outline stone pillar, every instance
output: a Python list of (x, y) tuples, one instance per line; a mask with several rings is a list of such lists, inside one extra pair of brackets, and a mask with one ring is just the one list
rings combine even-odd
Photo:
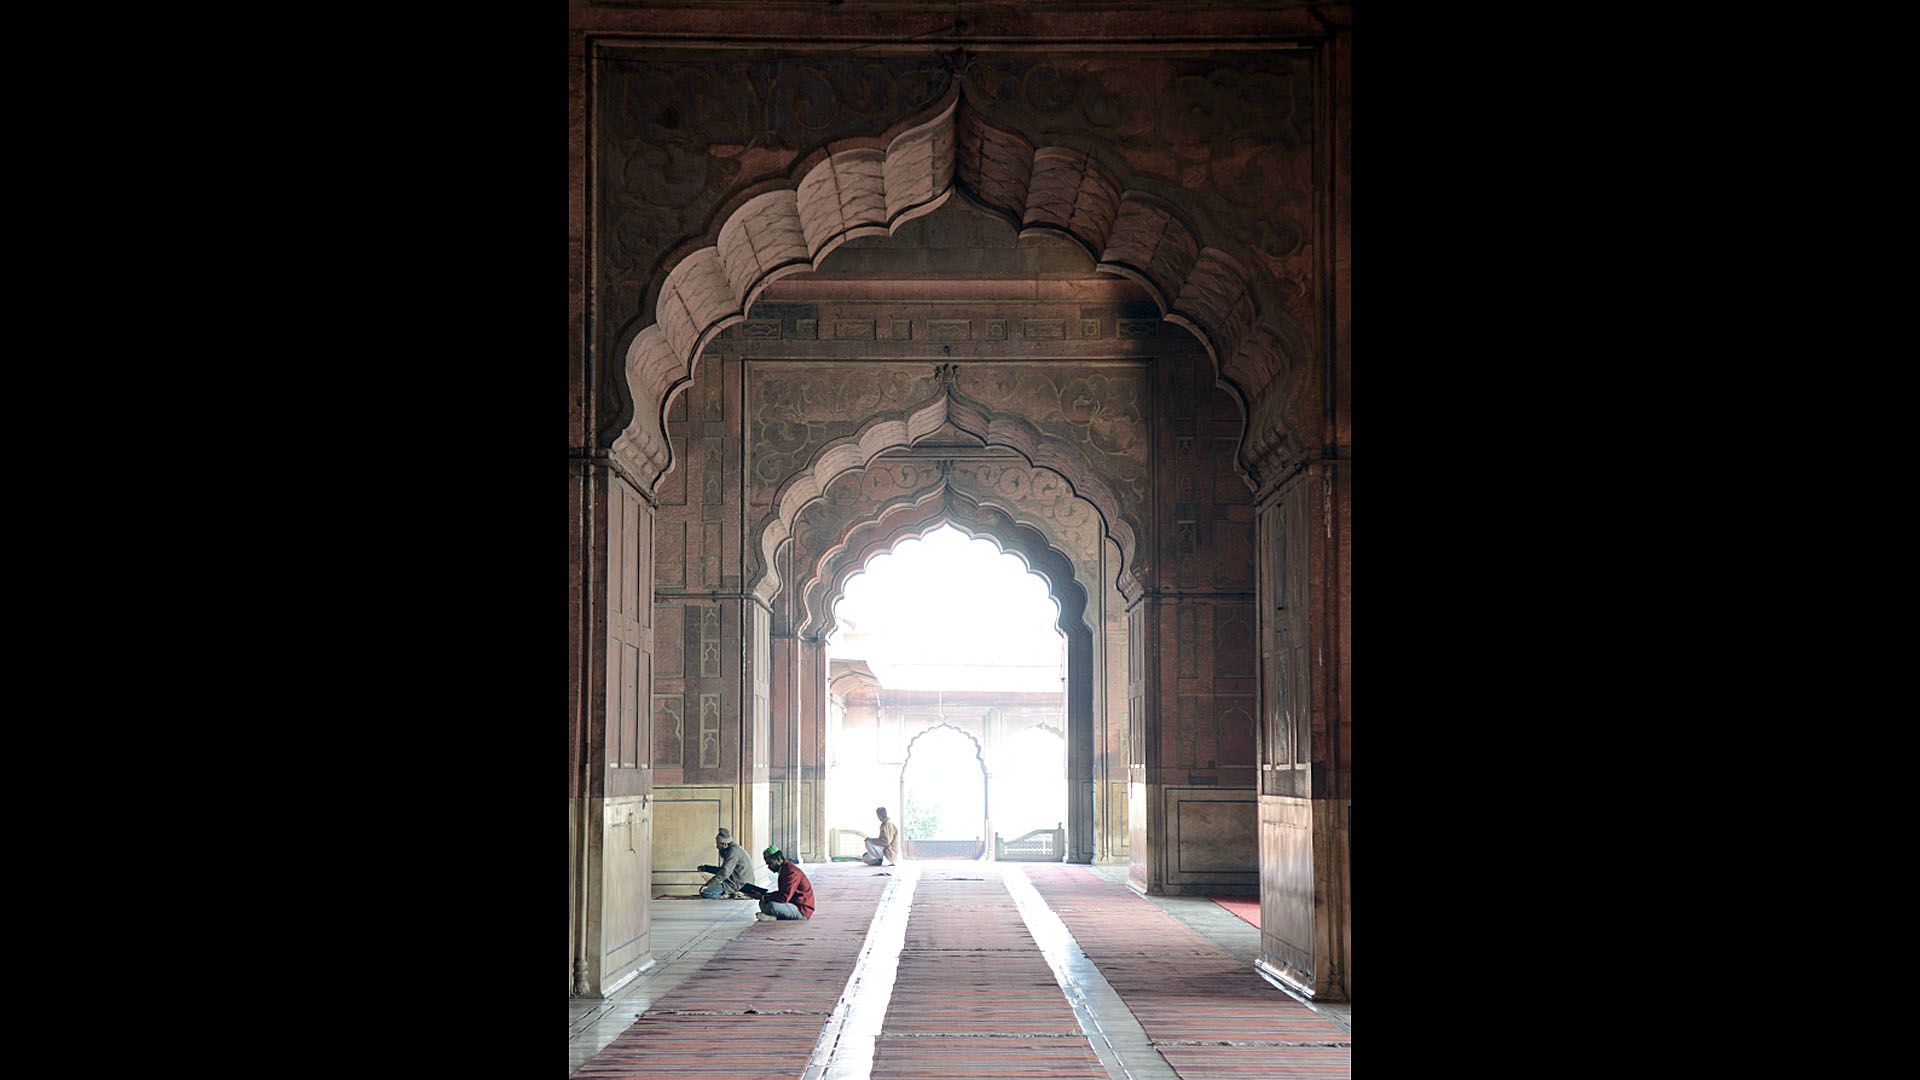
[(1275, 493), (1261, 509), (1261, 603), (1272, 616), (1262, 630), (1263, 694), (1260, 758), (1262, 947), (1259, 969), (1298, 991), (1323, 1000), (1349, 1000), (1346, 960), (1348, 942), (1346, 830), (1349, 812), (1348, 724), (1344, 693), (1348, 465), (1318, 461)]
[(774, 842), (772, 790), (770, 772), (772, 754), (771, 697), (772, 650), (771, 645), (771, 612), (751, 597), (742, 606), (743, 631), (742, 655), (744, 699), (747, 706), (741, 715), (742, 805), (741, 819), (755, 839), (752, 850), (756, 858), (763, 847)]
[(1320, 157), (1327, 162), (1323, 246), (1327, 303), (1314, 414), (1295, 428), (1308, 447), (1318, 442), (1316, 459), (1261, 500), (1259, 551), (1263, 670), (1260, 746), (1262, 953), (1257, 967), (1269, 977), (1321, 1001), (1350, 1001), (1350, 708), (1348, 702), (1350, 639), (1351, 311), (1350, 228), (1351, 36), (1340, 23), (1320, 53)]
[(1251, 489), (1235, 469), (1243, 422), (1235, 401), (1217, 388), (1204, 356), (1190, 349), (1170, 349), (1155, 373), (1165, 416), (1156, 428), (1155, 547), (1159, 555), (1144, 578), (1147, 589), (1129, 611), (1133, 754), (1129, 812), (1145, 819), (1132, 829), (1131, 878), (1149, 893), (1255, 895), (1259, 888), (1255, 734), (1258, 706), (1254, 550), (1255, 511)]
[(1148, 748), (1157, 745), (1160, 722), (1157, 713), (1150, 713), (1150, 703), (1156, 700), (1159, 638), (1149, 631), (1153, 624), (1154, 604), (1143, 596), (1127, 609), (1128, 814), (1129, 883), (1147, 893), (1159, 893), (1164, 879), (1154, 854), (1164, 837), (1163, 817), (1149, 814), (1149, 804), (1159, 802), (1149, 790), (1149, 778), (1160, 758), (1157, 752), (1150, 753)]
[(654, 960), (650, 951), (651, 781), (650, 773), (652, 649), (653, 508), (648, 498), (611, 459), (575, 459), (570, 487), (572, 550), (570, 639), (573, 645), (570, 740), (570, 995), (602, 997)]
[(783, 625), (776, 625), (770, 635), (770, 755), (769, 776), (772, 823), (771, 842), (796, 858), (801, 858), (802, 784), (802, 643)]
[(1127, 657), (1127, 622), (1124, 602), (1114, 584), (1112, 543), (1100, 543), (1099, 580), (1105, 584), (1101, 594), (1098, 625), (1100, 637), (1096, 653), (1100, 663), (1100, 686), (1098, 723), (1101, 737), (1096, 785), (1101, 794), (1098, 805), (1101, 822), (1098, 858), (1103, 862), (1126, 861), (1129, 853), (1129, 685)]
[(1090, 863), (1094, 861), (1095, 746), (1094, 681), (1094, 641), (1081, 616), (1075, 616), (1067, 633), (1067, 670), (1064, 727), (1068, 737), (1066, 749), (1069, 804), (1066, 825), (1068, 839), (1067, 862)]
[(657, 618), (662, 636), (655, 701), (660, 733), (655, 746), (655, 891), (690, 896), (707, 877), (693, 868), (713, 861), (714, 830), (724, 827), (755, 857), (770, 843), (766, 717), (766, 607), (742, 589), (742, 412), (739, 399), (741, 365), (727, 341), (717, 341), (701, 356), (689, 385), (668, 407), (666, 428), (676, 461), (658, 484)]
[(828, 861), (831, 855), (830, 840), (826, 830), (826, 783), (830, 757), (828, 746), (828, 665), (825, 642), (816, 636), (799, 640), (800, 732), (801, 826), (799, 847), (805, 862)]

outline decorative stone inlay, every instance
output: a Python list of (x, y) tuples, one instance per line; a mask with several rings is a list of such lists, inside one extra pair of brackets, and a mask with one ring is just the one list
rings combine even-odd
[(1065, 339), (1065, 321), (1061, 319), (1024, 319), (1023, 324), (1023, 337), (1030, 339)]
[(795, 321), (795, 338), (801, 340), (818, 340), (818, 323), (816, 319), (802, 319)]
[(1080, 336), (1084, 339), (1099, 339), (1101, 326), (1099, 319), (1081, 319), (1080, 324)]
[(1116, 335), (1123, 338), (1150, 338), (1156, 336), (1159, 321), (1154, 319), (1121, 319), (1116, 322)]
[(748, 320), (740, 324), (740, 337), (748, 339), (778, 339), (781, 335), (781, 324), (779, 320)]
[(875, 340), (875, 320), (835, 320), (835, 340)]
[(989, 319), (984, 321), (983, 336), (986, 340), (1006, 340), (1008, 335), (1008, 320), (1002, 319)]
[[(838, 477), (864, 466), (882, 451), (910, 445), (948, 425), (987, 444), (1008, 446), (1033, 463), (1061, 474), (1098, 512), (1122, 556), (1117, 585), (1130, 598), (1145, 578), (1134, 569), (1144, 562), (1137, 542), (1149, 504), (1146, 428), (1140, 406), (1147, 376), (1146, 366), (1078, 372), (1033, 365), (945, 365), (931, 373), (917, 365), (867, 367), (822, 382), (811, 365), (777, 365), (749, 376), (750, 411), (758, 453), (749, 480), (749, 506), (768, 508), (749, 532), (759, 540), (749, 547), (749, 588), (768, 601), (787, 585), (773, 559), (807, 505)], [(848, 408), (869, 396), (900, 401), (898, 409)], [(849, 417), (870, 418), (856, 425)]]
[(930, 320), (928, 324), (930, 338), (935, 341), (952, 341), (969, 340), (971, 332), (970, 320)]
[(702, 768), (718, 768), (720, 764), (721, 723), (720, 704), (720, 694), (702, 693), (700, 697), (701, 714), (700, 761)]
[(891, 321), (891, 329), (890, 336), (892, 340), (910, 340), (912, 336), (911, 329), (911, 320), (895, 319)]

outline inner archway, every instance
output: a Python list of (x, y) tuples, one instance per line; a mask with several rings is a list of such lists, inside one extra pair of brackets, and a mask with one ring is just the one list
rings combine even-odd
[[(858, 571), (835, 585), (840, 598), (828, 648), (835, 698), (829, 739), (835, 749), (827, 783), (830, 829), (840, 839), (856, 826), (870, 826), (875, 802), (892, 802), (908, 856), (978, 858), (992, 850), (995, 809), (1010, 774), (1026, 778), (1033, 768), (1014, 769), (1020, 735), (1038, 727), (1053, 731), (1059, 752), (1051, 754), (1053, 772), (1024, 799), (1006, 798), (1023, 822), (1037, 814), (1052, 831), (1070, 816), (1066, 753), (1068, 657), (1066, 627), (1080, 628), (1078, 603), (1069, 614), (1055, 596), (1056, 585), (994, 539), (974, 538), (941, 515), (908, 534), (868, 549)], [(1052, 792), (1052, 804), (1034, 808), (1034, 791)], [(873, 798), (880, 789), (898, 792), (896, 801)]]
[(943, 724), (915, 736), (901, 774), (900, 796), (903, 854), (916, 859), (979, 859), (985, 852), (989, 821), (989, 782), (977, 742), (956, 728)]

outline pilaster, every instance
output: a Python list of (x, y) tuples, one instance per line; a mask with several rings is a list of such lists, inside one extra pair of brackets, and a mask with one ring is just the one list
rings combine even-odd
[(649, 496), (629, 482), (610, 459), (575, 458), (570, 486), (572, 515), (570, 743), (570, 995), (600, 997), (652, 962), (649, 897), (652, 786), (647, 751), (651, 736), (650, 710), (644, 707), (652, 687), (652, 567), (653, 507)]

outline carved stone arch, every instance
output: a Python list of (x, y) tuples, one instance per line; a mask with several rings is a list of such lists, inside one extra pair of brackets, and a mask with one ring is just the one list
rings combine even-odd
[[(794, 530), (795, 554), (788, 559), (795, 579), (791, 586), (794, 630), (809, 637), (825, 637), (833, 627), (831, 602), (839, 594), (836, 573), (849, 549), (858, 551), (871, 531), (861, 532), (875, 522), (903, 520), (894, 511), (937, 503), (955, 508), (957, 516), (979, 521), (987, 510), (996, 512), (993, 523), (981, 526), (1006, 534), (1022, 526), (1060, 557), (1055, 564), (1071, 574), (1087, 598), (1085, 619), (1095, 619), (1093, 599), (1102, 586), (1098, 572), (1099, 546), (1108, 542), (1099, 528), (1097, 508), (1070, 493), (1070, 485), (1056, 474), (1013, 459), (929, 462), (924, 459), (882, 460), (867, 469), (845, 475), (828, 488), (822, 499), (804, 508)], [(1037, 499), (1053, 495), (1052, 511)]]
[(1126, 510), (1118, 492), (1090, 464), (1080, 450), (1042, 432), (1026, 419), (992, 410), (958, 392), (950, 383), (922, 403), (868, 420), (854, 434), (829, 442), (815, 453), (807, 465), (781, 483), (774, 496), (772, 509), (752, 532), (759, 561), (750, 590), (768, 605), (785, 585), (778, 572), (777, 553), (790, 536), (801, 510), (819, 498), (835, 479), (855, 469), (866, 467), (884, 451), (910, 447), (943, 428), (978, 439), (980, 445), (1005, 447), (1016, 451), (1027, 463), (1054, 472), (1098, 511), (1107, 535), (1123, 553), (1115, 584), (1129, 600), (1141, 591), (1136, 537), (1145, 531), (1137, 515)]
[(1216, 377), (1240, 403), (1247, 426), (1235, 464), (1257, 488), (1293, 463), (1317, 433), (1284, 426), (1307, 423), (1295, 401), (1313, 401), (1300, 387), (1315, 378), (1304, 333), (1276, 306), (1262, 312), (1260, 276), (1232, 248), (1171, 199), (1145, 190), (1117, 165), (1073, 146), (1040, 146), (964, 102), (956, 83), (931, 119), (904, 128), (879, 149), (869, 144), (831, 146), (801, 160), (798, 177), (769, 182), (779, 186), (732, 199), (710, 242), (683, 244), (664, 264), (657, 291), (649, 285), (653, 321), (633, 335), (622, 355), (634, 409), (613, 447), (652, 485), (673, 465), (665, 434), (665, 409), (690, 378), (700, 352), (721, 331), (740, 320), (765, 286), (787, 274), (816, 269), (827, 253), (854, 236), (894, 232), (905, 222), (940, 207), (960, 185), (977, 201), (1014, 219), (1022, 230), (1067, 235), (1093, 254), (1098, 270), (1131, 279), (1146, 289), (1166, 321), (1190, 330), (1208, 354)]
[(986, 507), (944, 486), (911, 503), (891, 506), (881, 513), (850, 528), (841, 544), (827, 551), (805, 585), (803, 632), (825, 638), (837, 625), (833, 607), (844, 594), (847, 581), (863, 571), (875, 556), (889, 551), (904, 539), (923, 536), (949, 523), (971, 539), (989, 539), (1003, 553), (1016, 557), (1027, 571), (1043, 578), (1057, 607), (1056, 627), (1066, 634), (1095, 632), (1087, 617), (1092, 605), (1070, 556), (1054, 546), (1052, 540), (1034, 526), (1021, 523), (997, 508)]
[(913, 747), (921, 737), (943, 728), (952, 730), (966, 738), (974, 747), (976, 760), (980, 762), (984, 771), (986, 759), (982, 745), (971, 733), (951, 723), (942, 720), (928, 726), (917, 733), (908, 741), (905, 756), (906, 760), (911, 760)]
[(1074, 572), (1073, 559), (1052, 545), (1039, 529), (1015, 522), (1001, 510), (983, 506), (949, 489), (930, 499), (892, 507), (886, 514), (855, 527), (820, 575), (824, 597), (820, 604), (830, 619), (833, 603), (844, 591), (845, 583), (875, 556), (894, 547), (901, 539), (925, 534), (949, 523), (971, 537), (987, 538), (1045, 580), (1059, 609), (1055, 625), (1066, 639), (1065, 733), (1069, 803), (1067, 810), (1068, 861), (1091, 862), (1093, 852), (1094, 645), (1099, 629), (1087, 621), (1091, 600)]

